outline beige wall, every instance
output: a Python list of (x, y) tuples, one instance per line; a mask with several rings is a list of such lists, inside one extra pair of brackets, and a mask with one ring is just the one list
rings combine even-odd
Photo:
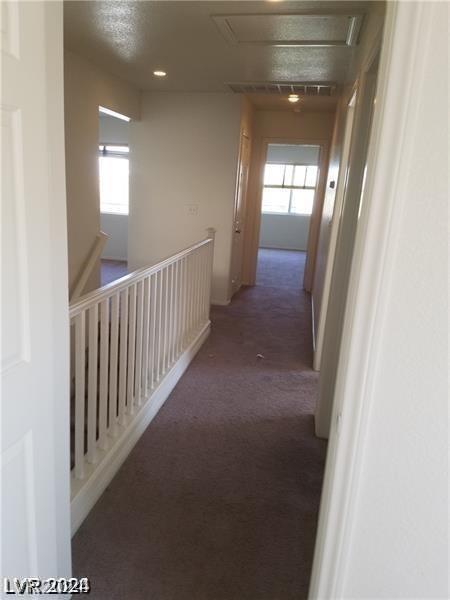
[(328, 145), (332, 135), (334, 120), (334, 113), (319, 112), (297, 113), (290, 111), (258, 111), (254, 114), (252, 154), (249, 177), (249, 183), (247, 199), (247, 213), (244, 246), (244, 256), (243, 282), (250, 285), (255, 284), (256, 270), (256, 251), (259, 244), (261, 203), (262, 177), (265, 160), (265, 142), (269, 139), (283, 141), (321, 141)]
[[(139, 119), (140, 97), (138, 90), (126, 83), (100, 70), (75, 54), (66, 52), (64, 63), (66, 164), (69, 269), (69, 288), (72, 288), (93, 245), (100, 228), (100, 220), (98, 186), (98, 150), (99, 124), (98, 107), (101, 105), (126, 115), (134, 119)], [(86, 292), (100, 285), (98, 268), (93, 274), (85, 289)]]
[(142, 122), (130, 125), (131, 178), (130, 183), (129, 247), (129, 266), (131, 270), (156, 262), (206, 237), (206, 228), (213, 227), (217, 230), (215, 248), (212, 297), (215, 303), (227, 302), (231, 254), (232, 224), (238, 154), (240, 118), (240, 99), (238, 95), (223, 93), (145, 93), (142, 99)]

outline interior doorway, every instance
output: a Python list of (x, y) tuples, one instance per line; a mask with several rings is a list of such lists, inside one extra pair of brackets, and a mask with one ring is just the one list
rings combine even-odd
[(128, 270), (128, 230), (129, 194), (129, 117), (99, 106), (99, 185), (100, 219), (101, 229), (108, 237), (101, 258), (101, 286), (105, 285), (127, 274)]
[(352, 133), (342, 201), (337, 218), (337, 235), (333, 256), (329, 259), (333, 261), (328, 298), (321, 362), (321, 374), (315, 418), (316, 435), (327, 438), (330, 430), (338, 365), (341, 348), (341, 342), (353, 257), (354, 248), (361, 210), (367, 165), (367, 160), (373, 116), (375, 108), (380, 47), (376, 46), (368, 61), (357, 90), (354, 118), (352, 115)]
[[(351, 97), (347, 105), (341, 155), (335, 200), (331, 220), (328, 224), (329, 232), (329, 238), (325, 272), (322, 285), (322, 296), (319, 317), (315, 337), (314, 360), (314, 369), (319, 372), (320, 368), (326, 319), (333, 267), (340, 222), (347, 179), (355, 111), (357, 91), (356, 88), (352, 91)], [(317, 276), (314, 285), (317, 286)]]
[(305, 261), (309, 238), (310, 227), (315, 198), (317, 193), (321, 147), (313, 144), (277, 143), (268, 143), (266, 154), (261, 195), (261, 217), (256, 284), (260, 283), (266, 275), (260, 264), (264, 256), (269, 253), (281, 259), (296, 261), (296, 254), (303, 254), (298, 260)]

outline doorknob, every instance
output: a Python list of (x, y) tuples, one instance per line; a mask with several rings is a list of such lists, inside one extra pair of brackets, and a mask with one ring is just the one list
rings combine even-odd
[(241, 230), (239, 229), (235, 229), (235, 233), (241, 234), (239, 233), (241, 233)]

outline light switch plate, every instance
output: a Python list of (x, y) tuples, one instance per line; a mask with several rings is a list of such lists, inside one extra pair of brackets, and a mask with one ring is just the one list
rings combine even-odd
[(198, 214), (198, 208), (199, 208), (198, 204), (188, 204), (187, 207), (187, 214), (191, 216), (197, 216)]

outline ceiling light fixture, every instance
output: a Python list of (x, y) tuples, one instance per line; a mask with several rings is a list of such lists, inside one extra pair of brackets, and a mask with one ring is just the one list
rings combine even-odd
[(153, 75), (155, 75), (157, 77), (164, 77), (168, 74), (164, 71), (160, 70), (155, 70), (154, 72), (153, 70)]
[(288, 98), (288, 101), (292, 103), (294, 103), (298, 102), (300, 98), (299, 97), (297, 94), (290, 94)]

